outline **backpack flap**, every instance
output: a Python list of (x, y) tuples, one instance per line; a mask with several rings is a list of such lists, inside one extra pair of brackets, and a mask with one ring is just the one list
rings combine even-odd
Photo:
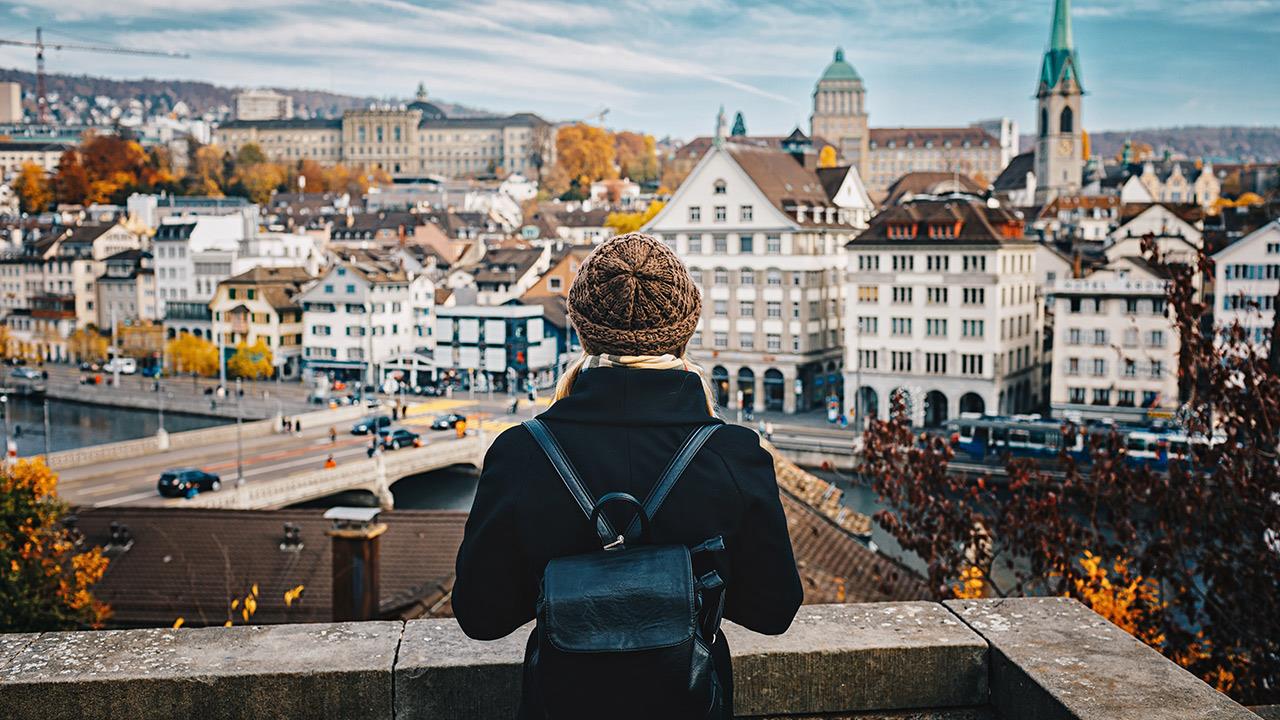
[(674, 546), (644, 546), (554, 559), (546, 567), (539, 607), (539, 625), (555, 648), (567, 652), (629, 652), (670, 647), (692, 640), (696, 625), (695, 589), (688, 548)]

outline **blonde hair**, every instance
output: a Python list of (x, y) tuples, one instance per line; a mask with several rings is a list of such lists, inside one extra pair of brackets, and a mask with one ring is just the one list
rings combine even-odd
[[(573, 386), (587, 359), (588, 355), (584, 353), (568, 365), (565, 372), (557, 382), (552, 402), (556, 402), (569, 396)], [(714, 392), (707, 376), (701, 367), (694, 363), (685, 355), (681, 355), (681, 359), (684, 363), (688, 371), (696, 375), (703, 390), (705, 396), (708, 414), (713, 417), (717, 416)]]

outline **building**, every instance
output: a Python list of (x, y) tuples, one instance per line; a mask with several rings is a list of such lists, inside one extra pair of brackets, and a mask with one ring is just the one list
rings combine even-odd
[(297, 377), (301, 366), (303, 339), (303, 308), (298, 298), (304, 286), (314, 279), (302, 268), (284, 268), (255, 268), (217, 283), (214, 295), (209, 304), (212, 317), (212, 332), (223, 351), (224, 360), (230, 357), (240, 344), (251, 346), (262, 340), (270, 350), (272, 364), (281, 378)]
[(1214, 322), (1220, 333), (1239, 322), (1249, 340), (1258, 345), (1269, 345), (1274, 319), (1275, 299), (1280, 290), (1280, 220), (1273, 220), (1214, 254)]
[(544, 329), (543, 306), (514, 303), (499, 306), (459, 305), (436, 308), (436, 367), (444, 382), (466, 386), (476, 391), (524, 389), (529, 382), (536, 386), (547, 386), (558, 377), (560, 363), (556, 353), (556, 337)]
[(551, 262), (550, 266), (524, 294), (525, 298), (558, 297), (567, 299), (569, 290), (582, 263), (594, 247), (590, 245), (576, 245), (564, 248)]
[(476, 303), (482, 305), (500, 305), (520, 297), (537, 283), (542, 274), (547, 271), (551, 263), (550, 244), (542, 247), (494, 248), (487, 251), (481, 260), (474, 265), (454, 270), (449, 278), (451, 287), (474, 286), (477, 292)]
[(237, 120), (222, 124), (215, 132), (215, 142), (233, 153), (248, 143), (257, 144), (269, 159), (279, 161), (310, 159), (326, 163), (340, 162), (367, 170), (378, 168), (398, 179), (467, 176), (519, 173), (528, 177), (539, 177), (541, 168), (554, 160), (554, 133), (551, 125), (533, 113), (520, 113), (504, 117), (449, 118), (439, 107), (422, 97), (406, 106), (346, 110), (341, 119)]
[(234, 97), (234, 115), (236, 120), (253, 121), (286, 120), (293, 118), (293, 100), (291, 96), (285, 95), (269, 89), (254, 89), (237, 93)]
[(1011, 413), (1028, 411), (1038, 406), (1041, 320), (1035, 263), (1036, 244), (1025, 237), (1024, 219), (1002, 206), (993, 206), (975, 198), (917, 200), (886, 209), (874, 218), (867, 230), (846, 245), (847, 286), (845, 384), (858, 390), (852, 401), (845, 401), (855, 417), (889, 414), (895, 396), (903, 397), (913, 423), (932, 428), (961, 413)]
[(97, 304), (97, 327), (110, 329), (117, 322), (133, 324), (139, 321), (150, 322), (161, 319), (158, 307), (153, 258), (151, 253), (138, 249), (122, 251), (109, 256), (103, 261), (104, 271), (96, 280)]
[(982, 178), (984, 186), (999, 174), (1017, 148), (1016, 125), (1006, 119), (983, 121), (967, 127), (941, 128), (870, 128), (866, 101), (866, 88), (860, 75), (846, 59), (842, 48), (836, 48), (834, 58), (816, 84), (812, 97), (813, 107), (810, 119), (810, 137), (833, 144), (838, 150), (840, 162), (856, 167), (868, 190), (875, 192), (886, 190), (898, 177), (910, 172), (939, 171), (956, 172)]
[(245, 233), (243, 218), (240, 214), (167, 217), (163, 219), (152, 237), (159, 308), (164, 318), (166, 336), (171, 338), (183, 332), (210, 339), (214, 338), (209, 305), (219, 283), (234, 274), (233, 262)]
[(1197, 263), (1200, 249), (1203, 245), (1202, 220), (1198, 207), (1174, 206), (1157, 203), (1149, 205), (1129, 205), (1122, 208), (1118, 225), (1108, 234), (1105, 247), (1105, 256), (1113, 261), (1122, 257), (1145, 257), (1142, 245), (1144, 238), (1151, 236), (1155, 243), (1157, 251), (1168, 261), (1189, 264)]
[(703, 294), (702, 317), (688, 349), (694, 357), (708, 367), (720, 406), (792, 412), (807, 410), (842, 392), (843, 334), (842, 246), (856, 234), (872, 209), (856, 169), (849, 167), (817, 171), (813, 147), (798, 130), (783, 149), (719, 139), (703, 156), (661, 211), (643, 228), (668, 244), (685, 261)]
[(55, 171), (64, 152), (76, 147), (70, 143), (20, 140), (0, 140), (0, 180), (17, 174), (25, 163), (34, 163), (50, 173)]
[(16, 82), (0, 82), (0, 124), (21, 124), (24, 120), (24, 113), (21, 100), (21, 85)]
[(393, 262), (367, 253), (349, 253), (340, 258), (301, 297), (305, 317), (304, 344), (304, 364), (310, 374), (322, 373), (338, 379), (361, 379), (380, 385), (391, 366), (411, 365), (434, 368), (434, 284), (423, 274), (409, 274)]
[(1038, 126), (1034, 150), (1037, 202), (1045, 202), (1059, 195), (1077, 194), (1083, 186), (1084, 151), (1082, 104), (1083, 89), (1078, 56), (1073, 44), (1070, 10), (1070, 0), (1056, 0), (1049, 44), (1043, 57), (1036, 92)]
[(1123, 257), (1082, 278), (1059, 278), (1046, 288), (1054, 316), (1053, 360), (1050, 401), (1054, 417), (1142, 422), (1171, 416), (1178, 406), (1177, 367), (1178, 339), (1166, 307), (1168, 277), (1139, 257)]

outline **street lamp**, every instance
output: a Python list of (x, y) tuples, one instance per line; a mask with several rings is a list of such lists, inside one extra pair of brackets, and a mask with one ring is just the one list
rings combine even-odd
[(236, 424), (236, 433), (237, 455), (236, 469), (237, 475), (237, 487), (242, 486), (245, 482), (243, 471), (242, 425), (242, 410), (241, 379), (236, 377), (236, 407), (237, 411)]
[(51, 451), (51, 428), (49, 416), (49, 402), (47, 398), (43, 400), (44, 447), (46, 464), (48, 462)]
[(7, 460), (10, 434), (9, 429), (9, 406), (7, 394), (0, 396), (0, 405), (3, 405), (3, 421), (4, 443), (5, 443), (4, 450), (6, 460)]

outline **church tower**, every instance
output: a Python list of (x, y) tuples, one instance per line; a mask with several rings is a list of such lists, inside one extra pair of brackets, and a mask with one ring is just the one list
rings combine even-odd
[(1073, 46), (1069, 0), (1056, 0), (1049, 46), (1043, 57), (1037, 89), (1037, 135), (1035, 149), (1036, 202), (1044, 203), (1060, 195), (1077, 194), (1082, 187), (1084, 156), (1081, 104), (1083, 92), (1078, 57)]
[(822, 138), (837, 146), (842, 163), (856, 166), (861, 176), (866, 178), (869, 152), (868, 116), (865, 105), (865, 89), (862, 79), (854, 68), (845, 59), (843, 49), (838, 47), (835, 51), (832, 63), (828, 66), (816, 85), (813, 94), (813, 112), (811, 116), (811, 138)]

